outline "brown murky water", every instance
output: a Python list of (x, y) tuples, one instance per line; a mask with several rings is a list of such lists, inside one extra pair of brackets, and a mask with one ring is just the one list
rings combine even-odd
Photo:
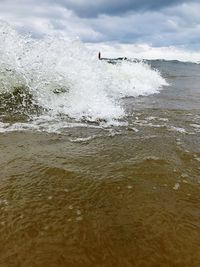
[[(150, 127), (149, 133), (143, 136), (130, 130), (112, 137), (99, 137), (89, 141), (72, 141), (66, 136), (42, 133), (20, 132), (1, 134), (0, 139), (1, 156), (0, 189), (0, 266), (199, 266), (200, 260), (200, 187), (199, 181), (200, 169), (199, 137), (175, 132), (168, 132), (164, 129)], [(76, 129), (76, 133), (84, 134), (84, 129)]]
[[(127, 109), (127, 126), (96, 127), (90, 124), (65, 128), (59, 133), (49, 133), (32, 129), (3, 129), (0, 136), (0, 267), (67, 267), (134, 266), (147, 267), (151, 266), (200, 267), (200, 134), (199, 83), (181, 76), (170, 77), (169, 72), (167, 78), (172, 85), (158, 95), (134, 99), (130, 98), (122, 100)], [(2, 114), (2, 121), (15, 121), (14, 117)], [(168, 69), (173, 71), (173, 63)], [(165, 75), (165, 64), (163, 74)]]

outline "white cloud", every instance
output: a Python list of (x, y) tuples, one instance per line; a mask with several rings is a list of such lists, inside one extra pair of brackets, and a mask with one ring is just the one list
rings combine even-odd
[[(78, 36), (83, 42), (95, 42), (98, 47), (98, 43), (107, 42), (121, 46), (121, 50), (125, 56), (125, 47), (129, 48), (129, 46), (121, 45), (124, 43), (130, 44), (135, 43), (135, 47), (144, 43), (149, 47), (164, 47), (171, 46), (181, 49), (184, 47), (193, 50), (200, 50), (200, 15), (199, 17), (200, 3), (194, 3), (186, 3), (171, 7), (167, 7), (160, 9), (151, 9), (141, 12), (126, 12), (119, 15), (113, 15), (109, 15), (101, 14), (97, 17), (79, 17), (70, 7), (85, 8), (89, 5), (101, 10), (103, 4), (114, 10), (114, 0), (108, 3), (104, 0), (99, 0), (94, 2), (83, 0), (75, 1), (59, 0), (55, 1), (51, 0), (46, 0), (42, 1), (36, 0), (14, 0), (0, 1), (0, 18), (16, 26), (18, 30), (25, 32), (32, 32), (36, 37), (40, 37), (45, 34), (49, 34), (53, 33), (76, 37)], [(126, 3), (117, 1), (118, 6), (133, 3), (128, 0)], [(153, 55), (155, 50), (158, 56), (158, 49), (154, 50), (149, 49)], [(143, 0), (140, 4), (147, 4), (148, 0)], [(174, 1), (177, 2), (184, 2), (182, 1)]]

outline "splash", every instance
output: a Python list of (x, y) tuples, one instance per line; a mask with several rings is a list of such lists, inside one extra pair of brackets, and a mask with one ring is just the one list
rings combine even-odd
[(159, 92), (163, 85), (167, 85), (165, 81), (156, 70), (152, 70), (149, 65), (142, 62), (131, 62), (123, 61), (116, 64), (109, 64), (105, 62), (97, 60), (96, 55), (88, 49), (79, 41), (75, 39), (69, 39), (58, 36), (47, 36), (40, 40), (18, 34), (10, 25), (0, 22), (0, 95), (1, 107), (8, 111), (12, 110), (16, 113), (22, 110), (22, 114), (26, 111), (28, 117), (36, 114), (32, 111), (37, 109), (37, 115), (45, 116), (49, 118), (67, 117), (79, 121), (83, 120), (90, 121), (111, 121), (120, 119), (124, 117), (125, 113), (123, 108), (120, 104), (120, 99), (124, 97), (130, 97), (145, 96)]

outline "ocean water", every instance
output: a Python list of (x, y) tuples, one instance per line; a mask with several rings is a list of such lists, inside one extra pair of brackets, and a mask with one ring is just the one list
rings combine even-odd
[(68, 39), (55, 36), (49, 36), (39, 40), (17, 34), (9, 25), (1, 22), (0, 27), (0, 220), (0, 266), (76, 266), (188, 266), (200, 266), (200, 78), (200, 64), (187, 62), (156, 60), (151, 61), (130, 59), (124, 60), (99, 61), (95, 55), (76, 39)]

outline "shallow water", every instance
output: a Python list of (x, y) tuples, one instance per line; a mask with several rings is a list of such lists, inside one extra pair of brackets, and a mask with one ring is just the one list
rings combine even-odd
[(200, 210), (199, 212), (200, 190), (199, 178), (200, 170), (199, 136), (169, 130), (165, 127), (157, 128), (147, 126), (144, 131), (135, 132), (129, 129), (118, 135), (110, 136), (97, 131), (93, 135), (99, 136), (90, 140), (84, 139), (74, 139), (76, 135), (87, 136), (91, 129), (81, 129), (77, 128), (68, 132), (69, 136), (43, 133), (21, 132), (6, 133), (0, 135), (1, 157), (1, 173), (0, 196), (1, 200), (0, 231), (0, 261), (2, 266), (143, 266), (198, 266), (200, 258), (199, 250)]
[[(77, 62), (72, 63), (70, 72), (61, 72), (57, 73), (56, 86), (52, 83), (56, 75), (52, 78), (51, 83), (46, 83), (52, 72), (48, 69), (42, 70), (33, 59), (31, 68), (22, 64), (13, 72), (1, 64), (0, 83), (0, 203), (0, 266), (38, 266), (155, 266), (200, 266), (200, 85), (200, 64), (161, 61), (137, 62), (124, 62), (107, 66), (105, 62), (82, 62), (87, 71), (83, 73), (81, 63), (78, 68), (80, 82), (75, 84), (73, 78), (73, 89), (63, 87), (66, 80), (61, 78), (63, 73), (69, 78), (77, 76)], [(95, 77), (101, 71), (107, 82), (103, 83)], [(78, 88), (83, 93), (81, 98), (77, 93)], [(31, 82), (31, 75), (39, 80)], [(11, 40), (17, 38), (13, 32)], [(90, 83), (84, 82), (91, 77)], [(81, 49), (78, 44), (75, 50)], [(75, 91), (69, 94), (68, 89)], [(23, 78), (18, 79), (19, 73)], [(8, 58), (3, 61), (8, 63)]]

